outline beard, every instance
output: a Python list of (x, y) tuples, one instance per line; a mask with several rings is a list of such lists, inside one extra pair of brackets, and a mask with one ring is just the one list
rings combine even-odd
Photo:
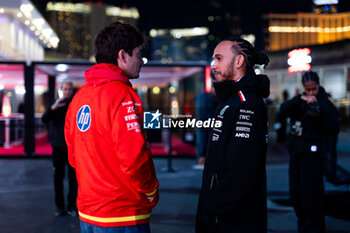
[(224, 71), (222, 75), (224, 81), (225, 80), (232, 80), (234, 75), (234, 63), (235, 57), (233, 57), (230, 64), (225, 71)]
[(129, 79), (138, 79), (139, 77), (139, 73), (136, 77), (136, 75), (130, 76), (129, 75)]
[(234, 67), (228, 67), (228, 69), (222, 74), (223, 80), (231, 80), (233, 76), (234, 73), (233, 68)]
[(129, 79), (138, 79), (140, 75), (141, 67), (142, 66), (140, 66), (137, 71), (135, 71), (131, 73), (127, 73)]

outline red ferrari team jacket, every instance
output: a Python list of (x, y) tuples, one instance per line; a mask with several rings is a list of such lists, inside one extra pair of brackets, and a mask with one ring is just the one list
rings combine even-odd
[(143, 115), (141, 100), (132, 88), (131, 84), (126, 76), (117, 65), (103, 63), (95, 65), (85, 73), (86, 83), (77, 93), (70, 104), (66, 115), (65, 132), (65, 138), (67, 143), (70, 163), (76, 170), (77, 178), (79, 184), (77, 202), (80, 220), (97, 226), (108, 227), (129, 226), (149, 222), (152, 208), (158, 203), (158, 183), (149, 145), (142, 127)]

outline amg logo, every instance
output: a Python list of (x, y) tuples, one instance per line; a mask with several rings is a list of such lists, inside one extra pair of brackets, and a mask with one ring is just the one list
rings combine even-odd
[(236, 132), (235, 137), (248, 138), (249, 138), (250, 135), (246, 133), (237, 133)]

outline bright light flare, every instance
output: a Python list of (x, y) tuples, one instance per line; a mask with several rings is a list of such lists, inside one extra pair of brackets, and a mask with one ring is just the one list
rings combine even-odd
[(9, 97), (6, 95), (3, 96), (3, 101), (2, 112), (4, 117), (9, 117), (11, 114), (11, 106)]

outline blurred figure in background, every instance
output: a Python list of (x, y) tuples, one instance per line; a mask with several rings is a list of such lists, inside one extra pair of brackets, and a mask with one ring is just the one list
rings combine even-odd
[[(56, 100), (50, 104), (42, 116), (42, 120), (45, 124), (50, 123), (49, 136), (53, 151), (52, 155), (54, 171), (54, 177), (55, 199), (56, 208), (55, 216), (63, 216), (67, 213), (73, 216), (76, 215), (77, 182), (74, 168), (72, 168), (68, 162), (68, 154), (66, 142), (64, 136), (64, 131), (65, 117), (74, 92), (72, 82), (62, 82), (60, 87), (63, 93), (63, 97)], [(64, 192), (64, 184), (65, 168), (68, 168), (69, 189), (67, 210), (65, 207)]]
[[(209, 94), (205, 92), (197, 94), (195, 98), (196, 110), (196, 119), (205, 121), (206, 120), (214, 117), (214, 115), (217, 105), (215, 98), (215, 92), (213, 88)], [(210, 132), (210, 128), (196, 128), (195, 142), (196, 144), (196, 152), (197, 164), (193, 165), (193, 169), (204, 169), (205, 158), (208, 142)]]
[(287, 148), (290, 155), (289, 173), (290, 195), (298, 220), (298, 229), (300, 233), (325, 232), (324, 211), (324, 189), (323, 178), (324, 160), (329, 148), (329, 138), (338, 135), (339, 129), (338, 112), (334, 106), (329, 100), (324, 88), (319, 83), (319, 79), (318, 74), (312, 71), (303, 73), (302, 82), (305, 92), (301, 95), (296, 96), (290, 100), (282, 104), (276, 120), (281, 123), (290, 117), (291, 131), (287, 141)]
[[(338, 173), (337, 172), (338, 168), (337, 161), (337, 148), (338, 134), (336, 135), (331, 135), (329, 138), (328, 153), (326, 153), (325, 162), (325, 167), (324, 172), (325, 170), (325, 175), (328, 181), (333, 183), (334, 184), (341, 184), (345, 181), (349, 179)], [(332, 97), (330, 93), (327, 93), (328, 99), (333, 103), (332, 101)], [(341, 118), (339, 113), (337, 110), (337, 113), (338, 121), (341, 122)]]

